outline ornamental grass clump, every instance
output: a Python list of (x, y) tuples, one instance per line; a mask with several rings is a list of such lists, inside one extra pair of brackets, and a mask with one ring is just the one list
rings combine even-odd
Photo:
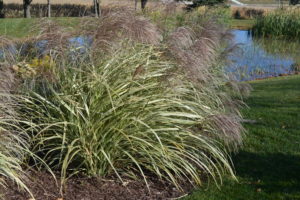
[(217, 181), (221, 179), (223, 173), (228, 173), (234, 176), (228, 155), (220, 142), (204, 133), (209, 130), (205, 126), (207, 116), (215, 114), (209, 98), (199, 92), (192, 84), (181, 77), (169, 77), (169, 73), (176, 71), (176, 65), (163, 59), (162, 52), (152, 46), (142, 45), (126, 48), (126, 44), (123, 49), (119, 49), (115, 54), (101, 60), (94, 64), (83, 64), (78, 68), (70, 68), (58, 74), (58, 79), (56, 83), (43, 84), (45, 91), (41, 92), (40, 88), (32, 91), (28, 91), (21, 101), (25, 109), (26, 120), (36, 123), (32, 128), (33, 151), (55, 170), (60, 170), (63, 179), (77, 173), (83, 173), (93, 176), (100, 176), (105, 177), (114, 175), (120, 179), (142, 177), (146, 184), (149, 177), (155, 175), (161, 179), (169, 181), (179, 188), (182, 181), (188, 181), (192, 184), (201, 184), (203, 177), (208, 175)]
[(143, 16), (139, 16), (135, 14), (134, 10), (128, 8), (120, 7), (115, 7), (111, 9), (104, 9), (100, 20), (92, 18), (93, 19), (84, 20), (80, 27), (81, 27), (78, 35), (83, 35), (90, 36), (93, 40), (93, 45), (92, 43), (93, 50), (100, 51), (107, 50), (111, 50), (112, 47), (118, 47), (118, 43), (125, 39), (129, 39), (133, 41), (143, 43), (157, 45), (161, 42), (163, 38), (159, 30), (155, 24), (151, 23), (151, 21)]
[[(231, 52), (232, 48), (226, 44), (226, 40), (230, 40), (231, 34), (223, 27), (210, 20), (204, 20), (195, 22), (190, 28), (186, 27), (179, 27), (167, 37), (168, 51), (171, 57), (177, 61), (180, 71), (184, 73), (186, 78), (193, 83), (197, 90), (202, 92), (210, 98), (211, 106), (213, 106), (214, 113), (207, 117), (207, 127), (210, 131), (207, 133), (213, 138), (219, 138), (224, 145), (231, 150), (237, 150), (242, 143), (243, 128), (240, 122), (241, 120), (241, 115), (239, 111), (240, 106), (243, 105), (242, 99), (244, 94), (247, 95), (245, 90), (249, 90), (247, 84), (243, 84), (235, 83), (238, 89), (229, 86), (227, 82), (231, 82), (225, 77), (225, 73), (222, 69), (222, 65), (224, 65), (224, 56)], [(224, 44), (229, 47), (224, 48)]]
[(118, 9), (104, 14), (102, 19), (89, 19), (81, 30), (69, 37), (84, 36), (91, 38), (92, 46), (75, 59), (69, 57), (70, 51), (69, 44), (65, 41), (68, 37), (60, 27), (47, 22), (38, 36), (47, 42), (45, 54), (30, 61), (24, 60), (22, 66), (33, 66), (37, 62), (36, 73), (30, 73), (30, 76), (23, 76), (18, 67), (15, 73), (21, 82), (12, 96), (17, 106), (17, 116), (22, 116), (22, 121), (15, 126), (30, 136), (30, 150), (36, 155), (33, 160), (31, 153), (27, 159), (42, 166), (46, 163), (53, 171), (60, 171), (63, 185), (67, 178), (77, 174), (92, 176), (113, 177), (123, 181), (129, 178), (142, 179), (149, 188), (149, 179), (164, 180), (174, 185), (179, 189), (184, 184), (200, 185), (202, 181), (211, 178), (217, 183), (222, 182), (223, 173), (235, 178), (229, 153), (237, 148), (242, 143), (243, 129), (240, 123), (240, 116), (235, 98), (228, 92), (232, 89), (227, 87), (225, 78), (220, 66), (220, 59), (224, 52), (220, 50), (227, 32), (206, 20), (198, 21), (194, 24), (189, 21), (190, 27), (178, 27), (171, 33), (161, 33), (157, 27), (145, 18)]

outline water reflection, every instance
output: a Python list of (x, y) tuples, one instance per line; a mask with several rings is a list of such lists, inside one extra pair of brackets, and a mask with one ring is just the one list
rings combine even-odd
[(253, 38), (250, 31), (240, 30), (233, 30), (232, 32), (234, 35), (234, 42), (240, 46), (241, 51), (229, 57), (232, 62), (226, 69), (231, 79), (241, 81), (257, 79), (293, 73), (298, 70), (300, 61), (300, 44), (296, 42), (278, 40), (264, 39), (257, 39)]

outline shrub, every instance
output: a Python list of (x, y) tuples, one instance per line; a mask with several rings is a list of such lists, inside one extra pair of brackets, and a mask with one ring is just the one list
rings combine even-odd
[(269, 11), (261, 9), (247, 8), (234, 8), (230, 11), (232, 12), (232, 16), (236, 19), (253, 19), (261, 17)]
[(289, 0), (289, 4), (291, 5), (295, 5), (299, 4), (299, 0)]

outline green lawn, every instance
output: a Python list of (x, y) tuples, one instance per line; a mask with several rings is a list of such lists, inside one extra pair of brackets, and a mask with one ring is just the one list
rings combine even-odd
[(232, 19), (231, 18), (230, 23), (231, 28), (236, 29), (247, 30), (251, 29), (254, 25), (255, 24), (255, 20), (253, 19)]
[[(29, 19), (21, 18), (8, 18), (4, 19), (0, 19), (0, 36), (5, 36), (13, 38), (23, 38), (29, 36), (33, 36), (37, 33), (35, 29), (35, 24), (39, 22), (40, 19), (36, 18)], [(72, 18), (70, 17), (66, 18), (60, 17), (62, 18), (50, 18), (58, 22), (61, 26), (70, 27), (76, 27), (76, 25), (81, 18)]]
[(237, 155), (233, 157), (236, 172), (239, 182), (228, 179), (224, 181), (224, 185), (219, 189), (215, 186), (211, 185), (196, 191), (184, 200), (300, 200), (300, 75), (277, 78), (250, 82), (254, 89), (251, 96), (246, 101), (249, 107), (243, 111), (245, 118), (258, 121), (254, 124), (244, 124), (248, 132), (244, 146)]
[[(37, 18), (28, 19), (20, 18), (7, 18), (5, 19), (0, 19), (0, 36), (7, 36), (11, 38), (24, 38), (28, 36), (33, 36), (38, 33), (36, 32), (34, 28), (39, 19)], [(230, 22), (231, 27), (237, 29), (249, 29), (253, 26), (255, 21), (253, 20), (245, 20), (232, 19)], [(75, 27), (82, 18), (69, 17), (67, 18), (51, 18), (56, 21), (61, 25), (67, 27)]]
[(6, 19), (0, 19), (0, 35), (2, 36), (6, 36), (15, 38), (19, 38), (24, 37), (30, 35), (30, 30), (36, 20), (34, 19), (13, 18), (8, 18)]

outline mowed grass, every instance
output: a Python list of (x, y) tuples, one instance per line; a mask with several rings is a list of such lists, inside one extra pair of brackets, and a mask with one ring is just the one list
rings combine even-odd
[(250, 82), (254, 89), (250, 98), (246, 101), (249, 108), (242, 111), (247, 119), (257, 120), (256, 124), (244, 124), (248, 131), (244, 146), (238, 154), (233, 157), (233, 160), (239, 181), (238, 183), (228, 179), (224, 180), (224, 185), (219, 188), (212, 185), (208, 186), (204, 189), (195, 191), (192, 195), (188, 196), (185, 200), (280, 200), (296, 200), (300, 199), (300, 75), (277, 78)]
[[(0, 19), (0, 36), (4, 36), (12, 38), (23, 38), (36, 35), (37, 33), (35, 28), (34, 28), (36, 23), (41, 19), (37, 18), (28, 19), (22, 18), (7, 18), (5, 19)], [(54, 20), (58, 22), (61, 26), (75, 28), (81, 18), (62, 17), (60, 18), (51, 18)]]
[(244, 30), (248, 30), (252, 28), (255, 23), (255, 20), (253, 19), (231, 19), (230, 22), (230, 27), (234, 29)]
[(36, 20), (34, 19), (22, 19), (24, 18), (18, 19), (12, 19), (8, 18), (6, 19), (0, 19), (0, 34), (1, 36), (5, 36), (19, 38), (28, 36), (31, 34), (30, 31), (31, 27), (32, 27)]
[[(4, 19), (0, 19), (0, 36), (7, 36), (13, 38), (23, 38), (36, 35), (38, 33), (33, 30), (34, 25), (38, 22), (39, 18), (26, 19), (24, 18), (8, 18)], [(69, 17), (61, 17), (59, 18), (50, 18), (53, 20), (57, 21), (61, 26), (75, 28), (78, 23), (83, 18)], [(238, 29), (250, 29), (254, 24), (255, 20), (246, 20), (232, 19), (231, 21), (230, 19), (230, 24), (231, 28)]]

